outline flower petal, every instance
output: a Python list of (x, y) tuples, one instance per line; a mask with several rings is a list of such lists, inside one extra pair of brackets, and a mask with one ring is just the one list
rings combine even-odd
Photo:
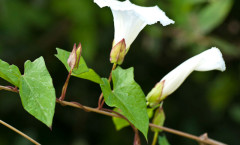
[(127, 51), (132, 43), (136, 38), (137, 36), (140, 32), (146, 25), (146, 23), (141, 19), (132, 13), (131, 12), (127, 12), (117, 11), (113, 10), (114, 22), (115, 33), (114, 34), (114, 41), (113, 46), (115, 45), (123, 39), (125, 39)]
[(224, 59), (223, 61), (222, 55), (219, 49), (215, 47), (212, 48), (201, 53), (189, 59), (181, 64), (176, 68), (169, 73), (164, 77), (162, 78), (160, 82), (164, 80), (165, 80), (161, 99), (162, 98), (164, 98), (174, 92), (194, 70), (197, 71), (203, 71), (218, 70), (223, 71), (226, 69)]
[(226, 70), (225, 62), (224, 61), (222, 57), (222, 54), (218, 48), (214, 47), (212, 47), (212, 48), (208, 50), (203, 52), (200, 54), (198, 55), (201, 55), (201, 61), (195, 69), (197, 71), (207, 71), (215, 69), (216, 70), (222, 71), (222, 72)]
[(126, 47), (129, 48), (131, 44), (135, 39), (139, 33), (146, 25), (150, 25), (158, 22), (158, 21), (164, 26), (175, 23), (174, 22), (174, 21), (168, 18), (165, 14), (160, 8), (156, 6), (152, 7), (143, 7), (133, 4), (128, 0), (122, 2), (115, 0), (94, 0), (94, 2), (98, 4), (101, 8), (106, 6), (111, 8), (113, 15), (114, 19), (115, 33), (113, 46), (123, 39), (125, 39), (126, 43)]
[(174, 24), (174, 21), (168, 18), (165, 14), (158, 6), (150, 7), (144, 7), (133, 4), (128, 0), (122, 2), (115, 0), (95, 0), (93, 1), (101, 7), (101, 8), (107, 6), (111, 8), (111, 10), (130, 11), (135, 12), (133, 13), (145, 21), (148, 25), (149, 25), (153, 24), (159, 21), (163, 26), (169, 25), (170, 24)]

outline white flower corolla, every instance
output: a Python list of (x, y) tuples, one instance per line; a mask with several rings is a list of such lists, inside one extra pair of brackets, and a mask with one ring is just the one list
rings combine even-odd
[[(215, 47), (212, 48), (207, 50), (187, 60), (181, 64), (161, 79), (159, 83), (156, 84), (156, 85), (150, 92), (147, 97), (147, 100), (151, 100), (151, 98), (158, 96), (157, 102), (151, 101), (153, 102), (148, 101), (150, 105), (151, 106), (155, 105), (164, 99), (169, 95), (173, 93), (184, 81), (193, 71), (207, 71), (214, 70), (225, 71), (226, 67), (225, 68), (225, 63), (223, 59), (222, 55), (219, 49)], [(155, 87), (161, 88), (162, 88), (161, 92), (157, 94), (155, 92), (160, 92), (159, 91), (160, 90), (156, 91)], [(159, 85), (164, 85), (161, 87), (159, 87)]]
[(160, 8), (156, 6), (152, 7), (143, 7), (133, 4), (128, 0), (122, 2), (115, 0), (94, 0), (94, 2), (98, 4), (101, 8), (107, 6), (108, 8), (109, 6), (112, 11), (114, 19), (114, 24), (115, 32), (114, 37), (113, 46), (123, 39), (125, 39), (126, 46), (127, 52), (130, 46), (140, 32), (146, 25), (150, 25), (158, 22), (158, 21), (164, 26), (175, 23), (174, 22), (174, 21), (168, 18), (165, 14)]

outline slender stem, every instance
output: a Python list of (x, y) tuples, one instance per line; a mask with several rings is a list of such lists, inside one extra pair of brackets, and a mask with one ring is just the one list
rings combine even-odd
[(137, 128), (135, 127), (133, 127), (134, 133), (135, 133), (134, 137), (134, 141), (133, 145), (141, 145), (141, 141), (139, 136), (139, 132)]
[(102, 108), (101, 110), (104, 111), (110, 112), (119, 116), (116, 117), (121, 118), (125, 119), (132, 127), (134, 125), (123, 115), (113, 110), (109, 109)]
[(100, 106), (103, 106), (102, 101), (103, 97), (103, 93), (101, 93), (99, 97), (98, 104), (98, 109), (99, 109), (103, 108)]
[(155, 131), (154, 134), (152, 145), (156, 145), (158, 137), (159, 132), (157, 131)]
[[(207, 137), (205, 138), (200, 137), (193, 135), (180, 131), (169, 128), (162, 126), (158, 126), (154, 124), (150, 123), (149, 122), (149, 126), (152, 127), (160, 129), (166, 132), (167, 132), (187, 138), (203, 143), (211, 145), (227, 145), (223, 143), (212, 139)], [(64, 106), (69, 106), (81, 109), (88, 112), (93, 112), (101, 114), (108, 116), (121, 118), (125, 119), (124, 118), (116, 114), (102, 110), (101, 110), (97, 108), (93, 108), (86, 106), (84, 106), (76, 102), (73, 102), (61, 101), (58, 99), (56, 99), (56, 102)], [(13, 90), (6, 89), (5, 90), (11, 91)], [(18, 93), (18, 91), (13, 91), (16, 92)]]
[(69, 106), (85, 110), (85, 111), (87, 110), (89, 112), (93, 112), (101, 114), (108, 116), (115, 117), (120, 117), (117, 115), (112, 113), (97, 109), (98, 108), (93, 108), (77, 104), (78, 103), (74, 102), (61, 101), (57, 99), (56, 102), (62, 104), (64, 106)]
[[(162, 126), (158, 126), (154, 124), (150, 123), (149, 126), (152, 127), (157, 128), (170, 133), (185, 137), (186, 138), (187, 138), (200, 142), (212, 145), (226, 145), (226, 144), (219, 142), (209, 138), (203, 139), (200, 137), (186, 133), (176, 130)], [(100, 110), (96, 108), (87, 107), (87, 106), (78, 105), (74, 103), (65, 101), (61, 101), (57, 100), (57, 102), (65, 106), (69, 106), (86, 110), (90, 112), (93, 112), (109, 116), (114, 117), (122, 118), (122, 117), (113, 113), (108, 112), (103, 110)]]
[(62, 89), (62, 93), (59, 99), (60, 100), (64, 100), (65, 98), (66, 93), (69, 81), (70, 78), (72, 73), (72, 69), (70, 70), (64, 85)]
[[(98, 109), (101, 109), (102, 108), (104, 104), (103, 94), (102, 92), (99, 98), (98, 105)], [(110, 82), (111, 82), (112, 76), (112, 71), (115, 70), (115, 69), (117, 65), (118, 64), (114, 63), (111, 70), (108, 80)]]
[(115, 70), (115, 69), (117, 65), (118, 64), (114, 63), (111, 70), (108, 80), (110, 82), (112, 78), (112, 71)]
[(1, 124), (7, 127), (15, 132), (19, 134), (30, 141), (36, 145), (40, 145), (40, 143), (39, 143), (33, 139), (22, 132), (12, 126), (1, 120), (0, 119), (0, 124)]
[(4, 90), (18, 93), (18, 89), (16, 87), (8, 86), (1, 86), (0, 84), (0, 90)]
[(151, 123), (150, 122), (149, 126), (152, 127), (164, 130), (164, 131), (175, 134), (180, 136), (184, 136), (183, 137), (198, 141), (199, 142), (200, 142), (212, 145), (226, 145), (226, 144), (213, 140), (208, 138), (204, 139), (201, 139), (200, 137), (193, 135), (180, 131), (165, 127), (156, 125)]

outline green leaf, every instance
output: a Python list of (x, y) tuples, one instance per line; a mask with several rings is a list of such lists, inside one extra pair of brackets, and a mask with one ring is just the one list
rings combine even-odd
[[(88, 67), (85, 62), (83, 57), (81, 56), (78, 67), (78, 69), (73, 69), (72, 76), (74, 76), (80, 78), (89, 80), (99, 84), (103, 83), (102, 82), (102, 81), (98, 74), (93, 70), (88, 68)], [(69, 56), (71, 52), (70, 52), (57, 48), (57, 54), (55, 55), (64, 65), (68, 71), (70, 71), (70, 67), (67, 62)]]
[[(126, 120), (120, 118), (114, 117), (112, 117), (114, 124), (116, 128), (116, 130), (121, 130), (121, 129), (130, 125)], [(113, 110), (117, 112), (122, 113), (118, 108), (114, 108)]]
[(161, 136), (159, 136), (159, 140), (158, 141), (159, 145), (170, 145), (170, 144), (167, 139), (165, 135)]
[(103, 93), (106, 104), (112, 107), (116, 107), (120, 109), (122, 112), (124, 116), (126, 116), (129, 121), (144, 134), (145, 138), (147, 138), (149, 120), (147, 112), (147, 108), (146, 103), (145, 96), (140, 86), (134, 81), (133, 68), (130, 68), (125, 70), (119, 67), (117, 67), (117, 69), (112, 72), (113, 88), (113, 92), (107, 79), (105, 77), (103, 80), (103, 84), (100, 85)]
[(89, 69), (88, 71), (77, 75), (76, 74), (72, 74), (72, 75), (80, 78), (89, 80), (96, 83), (101, 84), (102, 82), (102, 80), (99, 76), (93, 69)]
[(27, 111), (36, 118), (45, 124), (49, 127), (51, 127), (54, 114), (56, 97), (55, 92), (54, 85), (53, 87), (52, 79), (45, 65), (45, 63), (43, 57), (40, 57), (33, 62), (29, 61), (25, 61), (25, 66), (24, 75), (21, 77), (19, 91), (22, 103), (25, 110)]
[(13, 65), (9, 65), (7, 62), (0, 60), (0, 77), (14, 85), (18, 87), (19, 87), (20, 77), (21, 79), (21, 74), (17, 66)]
[(233, 0), (217, 0), (213, 1), (200, 12), (198, 17), (199, 21), (200, 33), (206, 34), (207, 33), (208, 33), (221, 23), (225, 18), (231, 9), (233, 2)]

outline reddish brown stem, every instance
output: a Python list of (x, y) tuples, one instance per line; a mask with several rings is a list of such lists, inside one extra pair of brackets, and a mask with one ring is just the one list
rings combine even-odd
[[(176, 130), (162, 126), (158, 126), (151, 123), (150, 122), (149, 126), (152, 127), (160, 129), (167, 132), (188, 138), (199, 142), (211, 145), (227, 145), (225, 144), (220, 142), (209, 138), (204, 138), (204, 139), (200, 137), (186, 133)], [(96, 108), (93, 108), (85, 106), (80, 106), (76, 104), (70, 102), (64, 101), (58, 102), (57, 100), (57, 102), (62, 104), (66, 106), (70, 106), (78, 108), (83, 109), (82, 107), (84, 107), (84, 109), (89, 111), (90, 112), (94, 112), (105, 115), (113, 117), (116, 117), (125, 119), (125, 116), (124, 118), (114, 113), (113, 111), (109, 112), (105, 109), (101, 108), (103, 109), (100, 110)]]
[(134, 137), (134, 141), (133, 145), (141, 145), (140, 136), (139, 138), (139, 133), (138, 128), (137, 130), (134, 126), (134, 133), (135, 133)]
[(165, 127), (161, 126), (158, 126), (154, 124), (150, 123), (149, 126), (152, 127), (160, 129), (165, 131), (171, 133), (181, 136), (183, 136), (183, 137), (195, 140), (199, 142), (211, 145), (227, 145), (223, 143), (222, 143), (218, 141), (216, 141), (212, 139), (208, 138), (204, 138), (204, 139), (200, 137), (190, 134), (180, 131)]
[(65, 98), (68, 85), (72, 72), (72, 69), (70, 70), (64, 85), (62, 89), (62, 93), (59, 99), (59, 100), (63, 101)]
[[(204, 139), (201, 135), (200, 137), (190, 134), (184, 132), (169, 128), (162, 126), (158, 126), (151, 123), (150, 122), (149, 126), (152, 127), (160, 129), (167, 132), (181, 136), (187, 138), (197, 141), (201, 143), (212, 145), (227, 145), (223, 143), (212, 139), (207, 137), (204, 137)], [(77, 108), (82, 109), (88, 112), (93, 112), (101, 114), (108, 116), (121, 118), (126, 119), (126, 117), (122, 115), (113, 114), (116, 113), (112, 111), (110, 112), (105, 109), (98, 110), (100, 109), (96, 108), (92, 108), (87, 106), (84, 106), (76, 102), (73, 102), (61, 101), (58, 99), (57, 98), (56, 102), (62, 104), (64, 106), (69, 106)], [(0, 90), (3, 89), (9, 91), (15, 92), (18, 93), (18, 91), (11, 91), (14, 89), (8, 89), (12, 87), (8, 87), (5, 89), (6, 87), (0, 86)]]
[(100, 110), (101, 110), (103, 106), (102, 102), (103, 98), (103, 93), (101, 93), (99, 97), (98, 103), (98, 107), (96, 107)]
[(4, 90), (14, 92), (19, 93), (19, 92), (17, 87), (7, 86), (1, 86), (0, 84), (0, 90)]

